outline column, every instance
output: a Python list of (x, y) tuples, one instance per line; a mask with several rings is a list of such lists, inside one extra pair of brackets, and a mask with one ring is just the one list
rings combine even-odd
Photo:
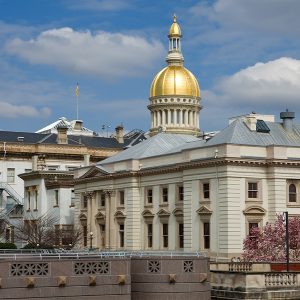
[(166, 121), (165, 114), (165, 110), (161, 110), (162, 116), (162, 126), (164, 126)]
[(183, 124), (183, 112), (181, 108), (180, 111), (180, 117), (179, 126), (181, 127)]
[(171, 111), (169, 108), (167, 112), (168, 114), (168, 125), (171, 125)]

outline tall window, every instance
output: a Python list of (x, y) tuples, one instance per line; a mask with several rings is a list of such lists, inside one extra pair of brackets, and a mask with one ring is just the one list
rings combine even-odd
[(203, 198), (205, 199), (209, 199), (210, 197), (210, 184), (208, 183), (204, 183), (203, 186)]
[(147, 246), (148, 248), (152, 248), (153, 242), (153, 224), (151, 223), (152, 224), (147, 224)]
[(104, 224), (100, 224), (100, 233), (101, 237), (100, 241), (101, 245), (101, 248), (105, 248), (105, 226)]
[(210, 249), (210, 223), (208, 222), (204, 222), (203, 225), (203, 235), (204, 245), (204, 249)]
[(125, 202), (125, 193), (122, 189), (122, 191), (119, 191), (119, 204), (120, 206), (124, 206)]
[(124, 224), (120, 224), (119, 227), (119, 244), (120, 248), (123, 248), (124, 246), (124, 235), (125, 231), (124, 228)]
[(256, 182), (248, 182), (248, 198), (258, 198), (258, 183)]
[(82, 207), (83, 209), (87, 209), (88, 205), (88, 197), (86, 196), (84, 196), (82, 202)]
[(100, 198), (100, 205), (101, 207), (105, 207), (105, 201), (106, 201), (105, 197), (105, 193), (101, 193)]
[(87, 246), (88, 234), (87, 227), (85, 224), (83, 227), (83, 239), (84, 243), (83, 243), (85, 247)]
[(59, 205), (59, 191), (57, 190), (53, 191), (55, 192), (54, 199), (54, 206), (58, 207)]
[(162, 223), (162, 236), (163, 248), (167, 248), (168, 246), (168, 223), (164, 223), (163, 225)]
[(183, 223), (179, 223), (178, 226), (179, 242), (179, 248), (184, 248), (184, 225)]
[(35, 199), (34, 197), (34, 210), (38, 210), (38, 192), (39, 191), (35, 190), (34, 195)]
[(169, 188), (166, 187), (162, 188), (162, 201), (163, 203), (167, 203), (168, 201), (168, 189)]
[(10, 183), (14, 183), (15, 181), (15, 168), (7, 168), (7, 182)]
[(297, 200), (297, 192), (295, 184), (290, 184), (289, 187), (289, 202), (296, 202)]
[(29, 190), (27, 193), (27, 205), (28, 203), (27, 207), (28, 205), (27, 210), (29, 210), (31, 209), (31, 193)]
[(178, 201), (183, 201), (184, 199), (184, 187), (182, 186), (178, 186)]
[(146, 194), (147, 198), (147, 202), (148, 204), (152, 204), (153, 202), (153, 191), (150, 187), (148, 190), (147, 188), (147, 196)]

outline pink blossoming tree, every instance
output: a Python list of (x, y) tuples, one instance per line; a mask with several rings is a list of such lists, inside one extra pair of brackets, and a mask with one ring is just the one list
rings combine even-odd
[[(243, 252), (242, 256), (245, 261), (262, 262), (284, 262), (286, 259), (286, 251), (285, 242), (286, 232), (285, 223), (283, 215), (277, 215), (277, 218), (274, 224), (268, 223), (262, 228), (252, 228), (249, 234), (244, 241), (243, 246)], [(290, 257), (290, 261), (300, 261), (300, 217), (289, 217), (289, 245), (290, 249), (289, 253)]]

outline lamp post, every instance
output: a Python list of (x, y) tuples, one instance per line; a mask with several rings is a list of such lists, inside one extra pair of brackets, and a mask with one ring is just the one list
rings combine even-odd
[(89, 236), (90, 234), (90, 249), (91, 251), (93, 247), (92, 247), (93, 233), (94, 232), (90, 232)]
[(286, 237), (285, 241), (286, 245), (286, 268), (288, 273), (289, 271), (289, 240), (288, 223), (288, 212), (286, 212), (288, 211), (284, 212), (285, 225)]

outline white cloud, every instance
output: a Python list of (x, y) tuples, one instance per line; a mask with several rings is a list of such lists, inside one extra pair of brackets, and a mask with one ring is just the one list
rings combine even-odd
[(225, 77), (216, 84), (211, 91), (207, 91), (205, 96), (224, 105), (232, 104), (241, 106), (254, 105), (260, 106), (265, 105), (287, 104), (298, 105), (300, 92), (300, 60), (285, 57), (265, 63), (259, 63), (239, 71), (231, 76)]
[(49, 116), (51, 112), (49, 108), (45, 107), (40, 109), (35, 108), (35, 107), (24, 105), (14, 105), (6, 102), (0, 101), (0, 108), (1, 106), (0, 112), (0, 116), (6, 118), (30, 117), (35, 117), (33, 118), (40, 117), (47, 117)]
[(128, 1), (122, 0), (84, 0), (86, 1), (78, 0), (68, 0), (64, 2), (70, 9), (79, 10), (103, 11), (117, 11), (125, 9), (131, 7), (131, 5)]
[(127, 35), (119, 33), (100, 32), (93, 34), (89, 31), (82, 32), (76, 31), (70, 28), (62, 28), (44, 31), (35, 39), (28, 40), (14, 39), (10, 41), (6, 45), (6, 49), (9, 54), (16, 55), (25, 60), (33, 64), (41, 64), (52, 65), (60, 69), (63, 69), (73, 73), (82, 73), (90, 75), (96, 75), (107, 79), (118, 77), (129, 77), (141, 75), (145, 71), (151, 69), (156, 62), (160, 62), (166, 51), (161, 43), (157, 41), (148, 41), (143, 37)]

